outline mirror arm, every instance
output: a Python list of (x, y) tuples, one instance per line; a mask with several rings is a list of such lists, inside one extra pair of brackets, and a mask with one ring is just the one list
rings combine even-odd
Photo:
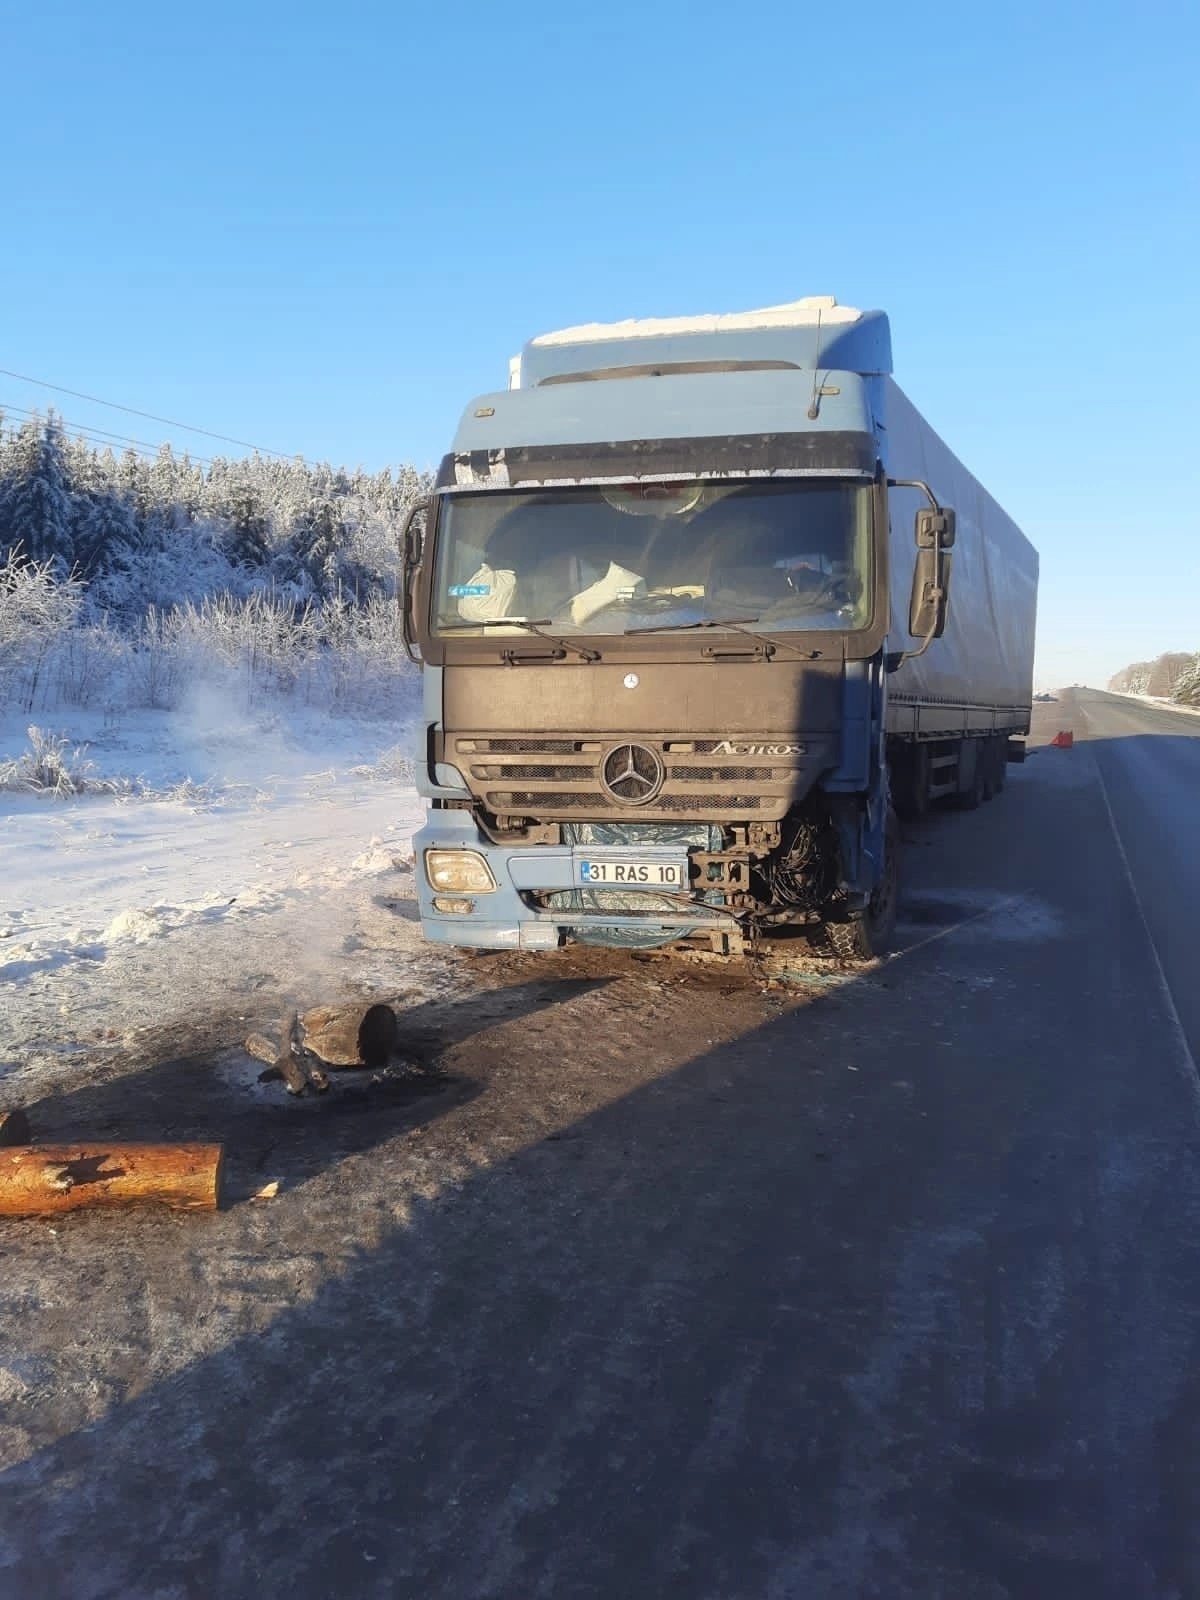
[(887, 478), (887, 487), (892, 488), (900, 487), (917, 489), (926, 495), (932, 509), (937, 512), (941, 512), (942, 508), (929, 485), (923, 480), (910, 480)]
[[(945, 597), (945, 587), (942, 581), (942, 558), (944, 551), (938, 535), (934, 545), (937, 562), (937, 585), (930, 592), (929, 597), (934, 603), (934, 620), (928, 632), (915, 649), (898, 652), (889, 652), (885, 658), (885, 666), (888, 673), (896, 672), (906, 661), (917, 658), (926, 652), (938, 631), (938, 605)], [(887, 478), (888, 488), (910, 488), (918, 490), (925, 495), (934, 511), (940, 513), (943, 509), (927, 482), (916, 479), (899, 479)]]

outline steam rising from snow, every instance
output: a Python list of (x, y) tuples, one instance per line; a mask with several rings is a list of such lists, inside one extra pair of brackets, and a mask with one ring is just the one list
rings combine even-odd
[[(408, 718), (382, 723), (331, 717), (292, 702), (250, 713), (227, 684), (201, 677), (176, 712), (73, 713), (68, 732), (101, 775), (137, 774), (139, 794), (69, 798), (1, 793), (3, 907), (0, 926), (0, 1079), (50, 1050), (61, 1067), (63, 1035), (84, 1039), (228, 1013), (231, 1043), (237, 1043), (245, 1015), (271, 1014), (286, 1001), (314, 1004), (371, 981), (402, 989), (394, 956), (360, 951), (363, 917), (389, 916), (417, 939), (416, 924), (374, 904), (402, 900), (410, 891), (410, 841), (423, 810), (395, 752), (406, 740)], [(0, 757), (21, 746), (24, 718), (0, 716)]]

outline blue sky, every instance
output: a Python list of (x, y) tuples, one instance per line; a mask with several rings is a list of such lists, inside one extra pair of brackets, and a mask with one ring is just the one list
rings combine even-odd
[[(1200, 12), (1190, 4), (861, 4), (853, 8), (616, 0), (583, 10), (557, 4), (427, 6), (212, 0), (204, 8), (40, 2), (7, 9), (4, 26), (6, 153), (0, 208), (0, 366), (281, 450), (371, 466), (438, 458), (468, 397), (504, 383), (507, 359), (530, 334), (574, 321), (745, 308), (818, 292), (891, 312), (898, 380), (957, 452), (1024, 526), (1043, 554), (1039, 680), (1100, 682), (1129, 659), (1200, 645), (1200, 407), (1200, 144), (1194, 112)], [(58, 397), (67, 422), (185, 444), (183, 432)], [(0, 405), (45, 406), (51, 394), (0, 375)]]

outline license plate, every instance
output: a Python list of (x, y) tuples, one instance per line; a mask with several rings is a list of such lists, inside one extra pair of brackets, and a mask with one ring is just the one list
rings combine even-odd
[(676, 891), (686, 889), (687, 873), (686, 861), (654, 861), (585, 859), (576, 861), (576, 880), (581, 886)]

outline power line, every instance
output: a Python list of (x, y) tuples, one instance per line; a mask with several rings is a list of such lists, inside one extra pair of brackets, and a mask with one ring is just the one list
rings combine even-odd
[[(124, 446), (136, 454), (156, 460), (164, 445), (175, 453), (176, 448), (170, 440), (158, 444), (71, 421), (64, 417), (59, 417), (63, 430), (87, 442), (112, 448), (113, 444)], [(12, 413), (29, 420), (41, 420), (41, 413), (6, 402), (0, 402), (0, 414)], [(212, 458), (190, 452), (185, 447), (175, 456), (176, 460), (208, 466), (213, 464)]]
[(262, 455), (279, 457), (286, 460), (295, 458), (287, 453), (262, 447), (245, 441), (107, 400), (42, 380), (0, 368), (0, 374), (63, 394), (164, 424), (171, 427), (198, 434), (247, 449)]
[[(158, 457), (159, 449), (136, 441), (90, 429), (62, 418), (63, 431), (69, 440), (82, 442), (100, 449), (108, 449), (118, 456), (130, 454), (152, 463)], [(210, 458), (184, 453), (173, 453), (176, 461), (182, 463), (185, 458), (190, 463), (207, 466), (211, 464)], [(12, 412), (14, 425), (27, 425), (21, 414), (22, 408), (0, 403), (0, 411), (7, 415)], [(27, 420), (39, 420), (39, 413), (26, 413)]]
[[(64, 432), (69, 438), (111, 450), (118, 454), (129, 453), (151, 462), (157, 459), (163, 447), (102, 430), (93, 429), (65, 418), (58, 417)], [(171, 450), (175, 462), (212, 466), (212, 458), (176, 449), (170, 441), (163, 441)], [(18, 417), (34, 421), (42, 420), (40, 413), (6, 403), (0, 402), (0, 414), (14, 414), (14, 423)]]

